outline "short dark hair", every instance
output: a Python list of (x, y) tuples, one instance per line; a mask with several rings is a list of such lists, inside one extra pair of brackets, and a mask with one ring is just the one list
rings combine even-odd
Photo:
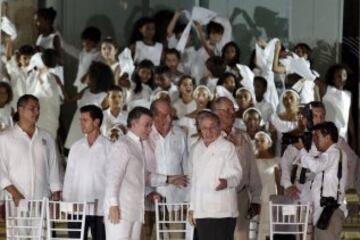
[(108, 91), (118, 91), (122, 92), (123, 91), (121, 87), (117, 85), (114, 85), (110, 86), (110, 87)]
[(164, 56), (166, 57), (168, 55), (175, 55), (179, 60), (181, 59), (181, 55), (179, 51), (174, 48), (167, 48), (166, 50), (165, 48)]
[(136, 120), (140, 119), (142, 115), (146, 115), (152, 118), (153, 116), (152, 112), (147, 108), (139, 106), (138, 106), (134, 108), (129, 112), (127, 120), (127, 127), (129, 128), (131, 127), (131, 123), (135, 120)]
[(225, 73), (226, 69), (226, 65), (224, 61), (221, 57), (217, 56), (214, 56), (207, 59), (206, 64), (207, 69), (211, 72), (214, 77), (219, 78)]
[(314, 126), (313, 130), (318, 130), (323, 136), (330, 135), (330, 137), (333, 143), (337, 143), (338, 141), (339, 136), (337, 127), (336, 126), (333, 122), (324, 122), (319, 124), (318, 124)]
[(222, 24), (212, 21), (211, 21), (207, 24), (206, 28), (207, 34), (210, 35), (212, 33), (219, 34), (223, 34), (224, 32), (224, 28)]
[(19, 48), (18, 53), (20, 55), (22, 55), (31, 56), (35, 54), (35, 49), (30, 45), (23, 45)]
[(313, 101), (309, 103), (309, 106), (312, 108), (321, 108), (326, 111), (326, 109), (324, 103), (320, 101)]
[(311, 58), (312, 49), (311, 48), (308, 44), (301, 42), (299, 44), (298, 42), (294, 48), (295, 49), (299, 48), (307, 54), (309, 59)]
[(81, 39), (84, 40), (88, 40), (92, 41), (96, 43), (99, 43), (101, 39), (101, 31), (96, 27), (91, 26), (86, 28), (85, 28), (83, 32), (81, 34)]
[(41, 58), (45, 66), (50, 68), (54, 68), (58, 64), (60, 56), (57, 50), (53, 49), (46, 49), (42, 52), (41, 57)]
[(8, 98), (5, 103), (5, 104), (9, 104), (12, 101), (13, 97), (13, 92), (11, 87), (10, 84), (9, 84), (6, 82), (0, 82), (0, 88), (4, 88), (6, 90), (8, 97)]
[(114, 85), (114, 75), (110, 67), (106, 64), (102, 62), (93, 61), (90, 66), (87, 74), (88, 74), (90, 81), (94, 81), (97, 89), (101, 91), (107, 92), (110, 87)]
[(48, 7), (50, 8), (41, 8), (37, 11), (36, 15), (37, 13), (38, 17), (40, 17), (47, 21), (52, 25), (54, 22), (57, 14), (56, 9), (55, 11), (53, 7)]
[(18, 111), (19, 108), (24, 106), (31, 100), (36, 102), (39, 103), (39, 99), (33, 95), (29, 94), (25, 94), (18, 99), (17, 104), (17, 110), (13, 116), (13, 120), (14, 122), (18, 122), (20, 119), (20, 117)]
[(90, 116), (92, 120), (100, 119), (99, 120), (99, 127), (101, 126), (103, 119), (103, 114), (102, 110), (98, 106), (92, 105), (86, 105), (80, 108), (80, 113), (89, 113)]
[(267, 88), (267, 84), (268, 86), (267, 81), (264, 77), (260, 76), (255, 76), (254, 78), (254, 82), (257, 81), (261, 83), (264, 87), (266, 90)]
[(168, 74), (170, 70), (170, 69), (169, 67), (164, 65), (161, 65), (155, 68), (155, 74), (157, 75)]

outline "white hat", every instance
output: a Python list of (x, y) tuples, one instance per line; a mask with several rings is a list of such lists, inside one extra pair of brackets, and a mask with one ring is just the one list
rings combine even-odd
[(261, 131), (257, 132), (255, 135), (255, 140), (258, 136), (262, 135), (265, 136), (268, 141), (270, 145), (269, 147), (271, 147), (273, 143), (273, 142), (270, 136), (267, 132)]

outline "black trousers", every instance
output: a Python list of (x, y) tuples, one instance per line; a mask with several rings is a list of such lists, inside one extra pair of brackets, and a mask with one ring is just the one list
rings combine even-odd
[[(85, 223), (84, 236), (84, 240), (88, 239), (87, 238), (88, 232), (90, 227), (91, 234), (93, 240), (104, 240), (106, 239), (105, 234), (105, 227), (104, 223), (103, 218), (102, 216), (86, 216)], [(72, 229), (80, 229), (81, 225), (80, 223), (68, 223), (68, 227)], [(72, 238), (78, 238), (80, 237), (80, 233), (78, 232), (69, 232), (69, 237)]]
[(234, 232), (236, 224), (236, 218), (218, 218), (220, 219), (212, 218), (206, 218), (202, 219), (196, 219), (197, 239), (200, 240), (233, 240), (234, 238)]

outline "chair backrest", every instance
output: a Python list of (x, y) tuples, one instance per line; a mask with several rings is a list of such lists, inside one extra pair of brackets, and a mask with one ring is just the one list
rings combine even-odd
[(298, 235), (302, 235), (302, 239), (305, 240), (307, 235), (309, 217), (310, 203), (304, 204), (296, 203), (295, 201), (288, 198), (284, 196), (276, 196), (274, 195), (270, 197), (269, 207), (270, 225), (270, 239), (272, 240), (275, 234), (283, 235), (287, 234)]
[(47, 235), (48, 239), (77, 239), (82, 240), (84, 237), (85, 221), (87, 205), (86, 202), (67, 202), (51, 201), (47, 201)]
[(156, 240), (164, 239), (168, 238), (169, 234), (176, 233), (183, 235), (180, 239), (193, 240), (193, 227), (188, 221), (188, 215), (189, 203), (168, 203), (155, 201), (155, 206), (156, 228)]
[(44, 229), (44, 225), (45, 205), (46, 199), (40, 200), (28, 200), (24, 199), (19, 202), (17, 207), (12, 199), (8, 199), (5, 201), (6, 215), (6, 239), (10, 240), (15, 239), (33, 239), (39, 240), (45, 238)]
[(250, 219), (249, 228), (249, 238), (250, 240), (254, 240), (258, 239), (259, 225), (259, 215), (258, 215), (254, 216), (254, 217)]

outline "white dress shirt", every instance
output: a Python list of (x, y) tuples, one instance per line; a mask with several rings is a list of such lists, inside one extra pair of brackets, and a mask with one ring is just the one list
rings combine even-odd
[[(190, 164), (190, 180), (190, 209), (193, 210), (194, 218), (234, 218), (238, 216), (237, 195), (236, 187), (239, 185), (242, 177), (242, 169), (233, 143), (226, 140), (220, 135), (215, 141), (206, 146), (202, 140), (198, 141), (191, 150), (189, 162)], [(220, 184), (219, 178), (227, 179), (227, 188), (216, 192), (216, 187)]]
[(144, 205), (145, 185), (144, 162), (144, 157), (142, 143), (139, 137), (130, 130), (127, 134), (112, 145), (109, 156), (109, 163), (107, 167), (106, 176), (105, 207), (105, 215), (107, 215), (109, 206), (119, 206), (121, 213), (121, 219), (124, 219), (130, 222), (144, 222)]
[[(302, 166), (309, 169), (316, 174), (313, 182), (311, 188), (311, 192), (314, 209), (313, 220), (313, 224), (317, 223), (317, 221), (323, 209), (320, 205), (320, 191), (322, 183), (322, 175), (324, 170), (323, 197), (333, 197), (336, 199), (338, 187), (338, 180), (337, 175), (340, 158), (340, 151), (336, 144), (333, 144), (324, 152), (317, 157), (319, 158), (315, 158), (303, 148), (300, 152), (301, 158), (301, 162)], [(340, 209), (343, 211), (345, 216), (347, 215), (347, 211), (345, 203), (345, 187), (347, 176), (347, 158), (346, 153), (342, 152), (342, 177), (340, 180), (340, 193), (338, 201), (340, 205)]]
[(23, 194), (26, 199), (41, 199), (44, 197), (49, 197), (52, 192), (61, 191), (62, 186), (58, 154), (55, 142), (48, 132), (37, 127), (31, 139), (17, 124), (15, 126), (8, 129), (0, 134), (0, 172), (1, 170), (0, 180), (1, 188), (3, 189), (11, 185), (13, 185)]
[[(174, 175), (183, 175), (188, 172), (187, 153), (187, 142), (186, 135), (183, 130), (176, 126), (172, 127), (169, 133), (164, 137), (160, 134), (154, 126), (153, 126), (148, 143), (154, 153), (155, 159), (155, 171), (150, 174), (153, 175), (161, 175), (165, 176)], [(161, 182), (157, 181), (151, 181), (152, 187), (156, 187), (156, 191), (166, 198), (166, 203), (179, 203), (185, 200), (185, 188), (179, 188), (175, 186), (166, 184), (166, 179), (162, 178), (165, 181)]]
[(65, 201), (73, 201), (77, 202), (82, 201), (93, 203), (96, 199), (98, 204), (94, 209), (93, 204), (90, 204), (90, 212), (86, 212), (90, 215), (104, 216), (104, 212), (103, 208), (104, 204), (106, 169), (108, 162), (108, 156), (111, 146), (111, 142), (101, 135), (99, 135), (90, 147), (86, 137), (74, 143), (70, 150), (67, 162), (67, 166), (65, 174), (63, 193), (63, 197)]

